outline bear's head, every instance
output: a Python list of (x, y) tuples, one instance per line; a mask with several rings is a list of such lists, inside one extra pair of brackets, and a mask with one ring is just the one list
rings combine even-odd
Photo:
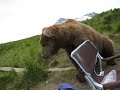
[(52, 27), (47, 27), (42, 30), (42, 33), (40, 42), (42, 46), (42, 50), (41, 57), (45, 59), (48, 59), (49, 58), (58, 52), (58, 50), (62, 47), (61, 40), (59, 39), (62, 39), (58, 37), (60, 37), (60, 33), (58, 33), (58, 28), (55, 26), (50, 26)]
[(78, 24), (79, 23), (74, 20), (70, 19), (67, 20), (67, 21), (63, 23), (57, 24), (44, 28), (43, 28), (41, 37), (41, 41), (40, 42), (43, 48), (41, 56), (46, 59), (50, 58), (52, 56), (57, 53), (60, 48), (62, 48), (66, 50), (66, 48), (68, 48), (71, 44), (74, 39), (74, 35), (73, 31), (75, 26), (74, 24)]

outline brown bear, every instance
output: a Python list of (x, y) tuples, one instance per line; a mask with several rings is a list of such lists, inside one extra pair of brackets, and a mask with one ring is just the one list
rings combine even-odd
[[(57, 24), (47, 27), (42, 30), (41, 40), (40, 42), (43, 47), (43, 50), (41, 56), (46, 59), (50, 58), (52, 56), (57, 53), (60, 48), (62, 48), (66, 50), (70, 58), (70, 56), (71, 52), (79, 45), (84, 41), (87, 40), (89, 40), (93, 42), (99, 51), (100, 53), (104, 58), (114, 55), (114, 51), (112, 39), (111, 41), (109, 38), (102, 35), (92, 28), (84, 24), (80, 23), (79, 22), (72, 19), (69, 19), (63, 23)], [(81, 82), (85, 81), (83, 77), (83, 75), (81, 71), (81, 70), (78, 69), (78, 67), (73, 60), (71, 60), (74, 65), (78, 71), (78, 74), (76, 74), (77, 80), (78, 78), (80, 82)], [(106, 63), (109, 65), (115, 65), (115, 63), (114, 61), (110, 61)]]

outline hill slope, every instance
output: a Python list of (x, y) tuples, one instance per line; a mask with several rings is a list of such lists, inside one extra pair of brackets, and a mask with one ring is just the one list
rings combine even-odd
[(89, 25), (97, 30), (101, 32), (115, 32), (113, 33), (118, 32), (120, 32), (120, 9), (119, 8), (117, 9), (112, 10), (112, 9), (108, 11), (104, 12), (100, 13), (102, 14), (97, 14), (96, 16), (89, 20), (84, 21), (84, 23)]
[(26, 61), (29, 60), (36, 60), (37, 58), (38, 53), (39, 55), (39, 51), (41, 47), (39, 43), (40, 38), (39, 36), (36, 36), (26, 39), (18, 41), (8, 43), (2, 44), (0, 44), (0, 66), (9, 66), (18, 67), (22, 67), (24, 66)]

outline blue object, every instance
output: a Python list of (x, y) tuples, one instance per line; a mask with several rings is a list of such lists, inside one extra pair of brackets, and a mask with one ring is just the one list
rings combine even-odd
[(77, 88), (76, 88), (69, 84), (63, 83), (62, 82), (59, 86), (59, 89), (57, 90), (81, 90)]

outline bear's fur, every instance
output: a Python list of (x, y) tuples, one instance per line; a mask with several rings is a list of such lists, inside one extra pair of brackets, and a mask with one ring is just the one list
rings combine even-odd
[[(71, 52), (79, 45), (84, 41), (87, 40), (89, 40), (93, 42), (99, 51), (100, 53), (104, 58), (114, 55), (114, 51), (112, 39), (111, 41), (109, 38), (102, 35), (92, 28), (84, 24), (78, 22), (72, 19), (69, 19), (63, 23), (57, 24), (47, 27), (42, 30), (41, 41), (40, 40), (42, 47), (43, 45), (42, 57), (48, 59), (46, 58), (50, 58), (52, 55), (56, 54), (59, 49), (62, 48), (66, 50), (70, 58), (70, 56)], [(81, 78), (83, 75), (80, 70), (78, 70), (79, 74), (75, 75), (79, 78), (80, 81), (85, 81)], [(110, 61), (108, 62), (107, 63), (107, 64), (112, 65), (116, 64), (115, 63), (114, 61)], [(71, 60), (74, 65), (76, 68), (77, 70), (78, 68), (78, 66), (73, 62), (75, 61)]]

